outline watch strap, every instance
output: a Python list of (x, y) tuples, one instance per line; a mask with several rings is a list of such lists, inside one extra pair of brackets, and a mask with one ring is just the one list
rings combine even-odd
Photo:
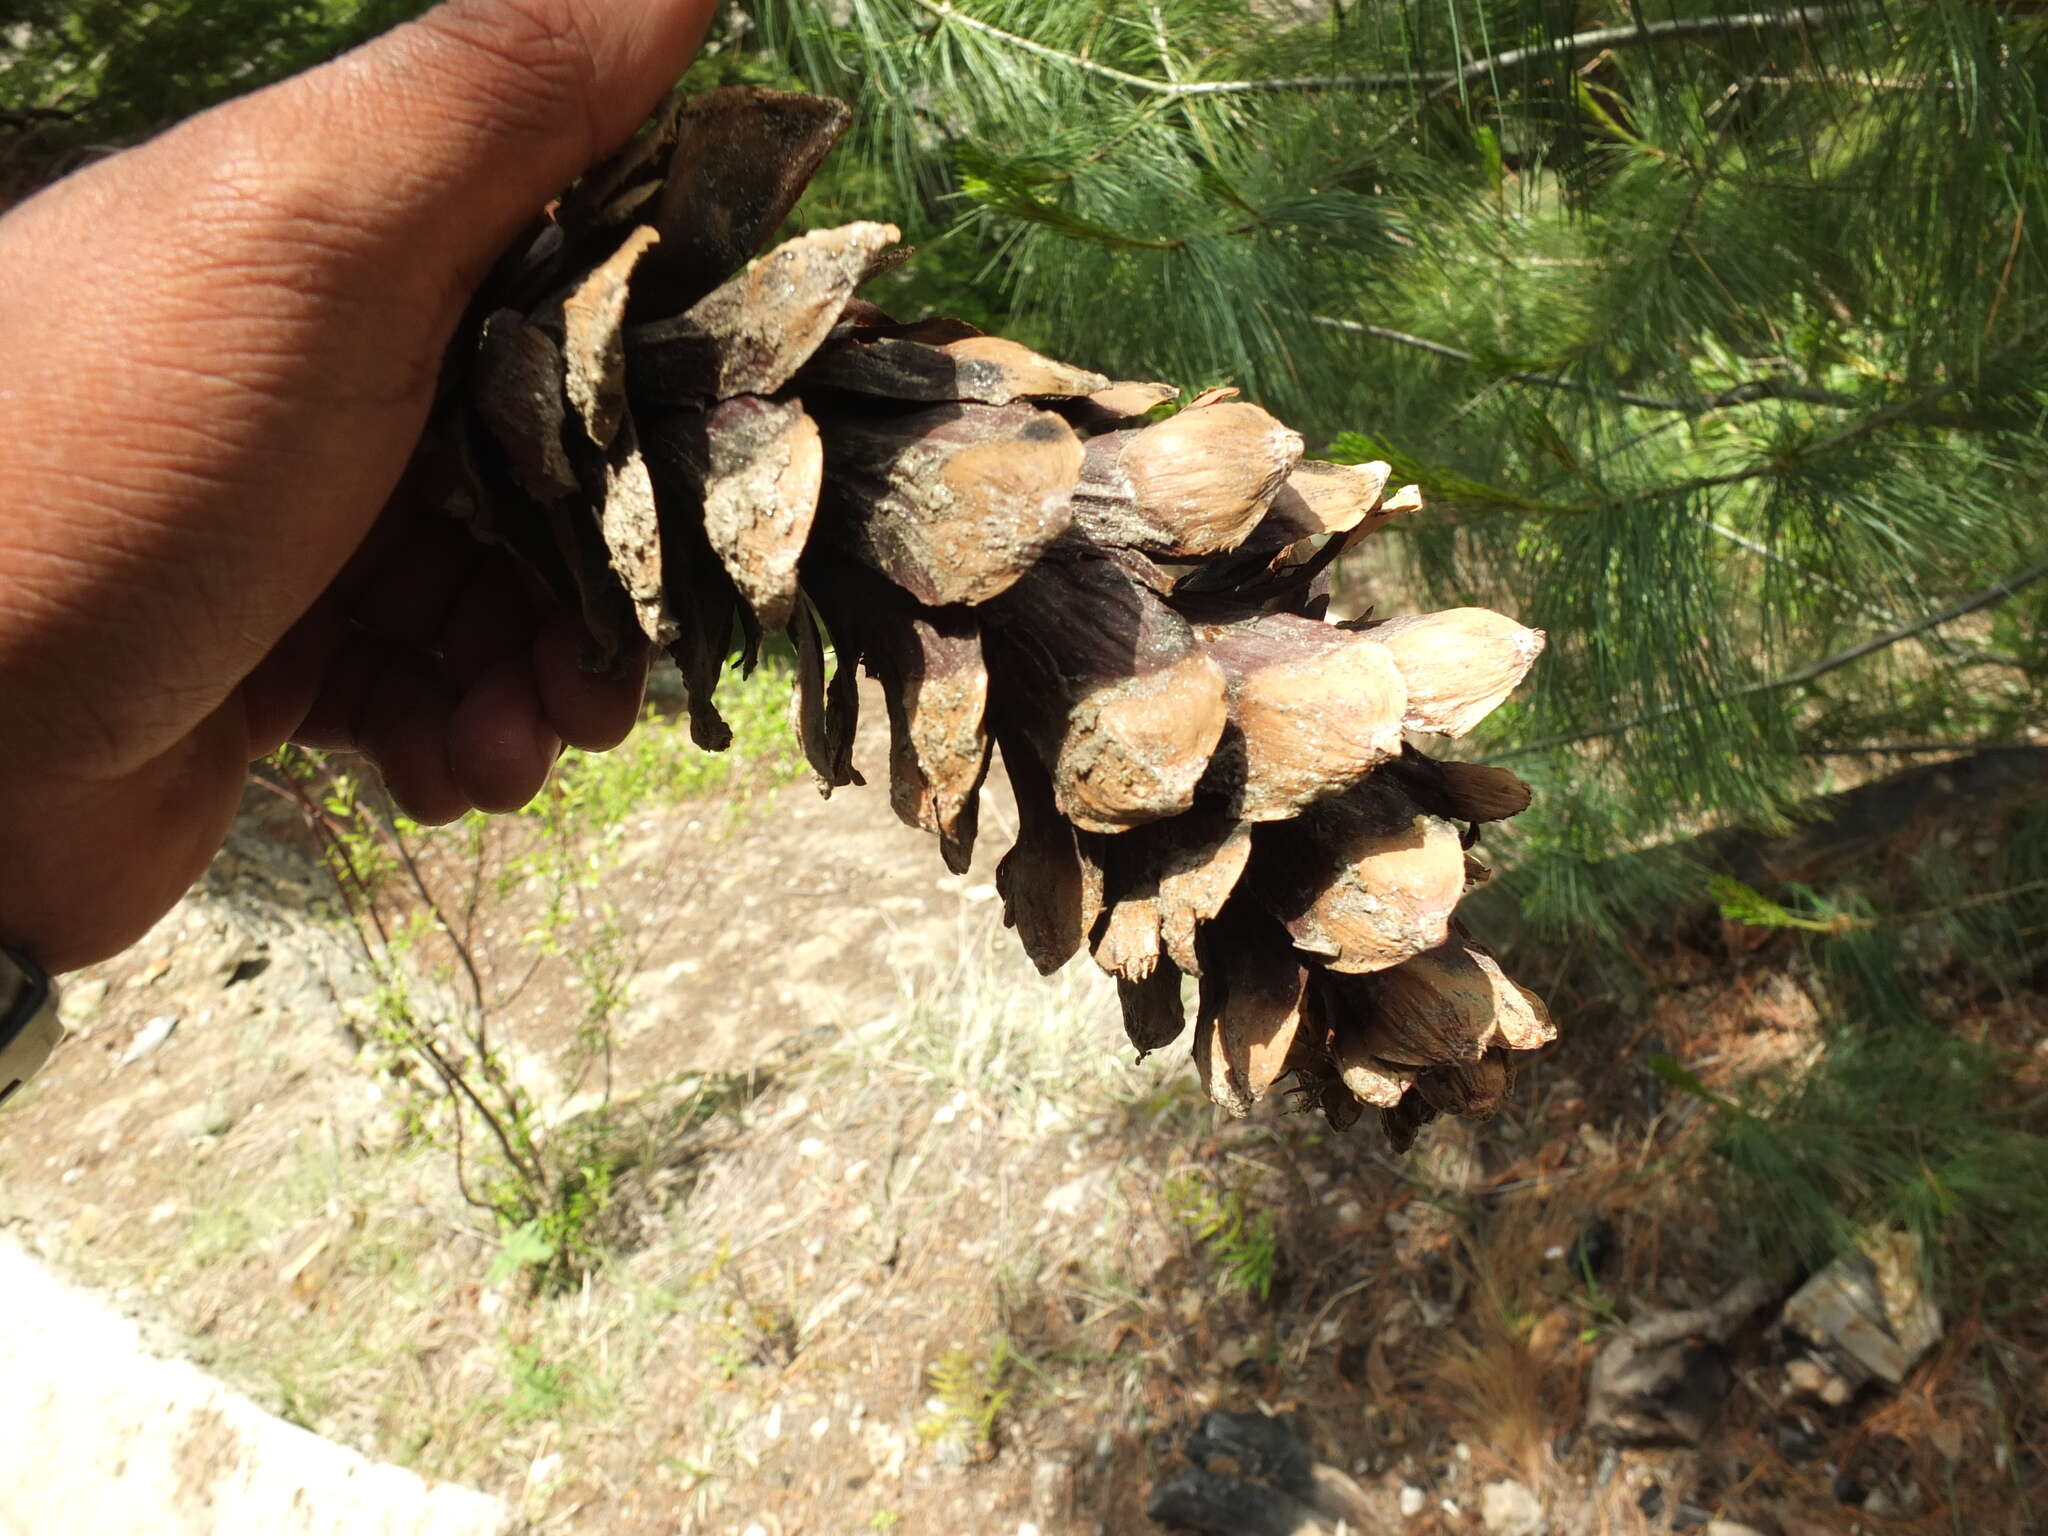
[(0, 946), (0, 1106), (4, 1104), (43, 1067), (64, 1035), (57, 1007), (56, 990), (48, 974), (27, 957)]

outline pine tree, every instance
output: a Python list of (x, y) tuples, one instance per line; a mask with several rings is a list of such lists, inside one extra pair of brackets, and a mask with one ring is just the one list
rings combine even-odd
[(1104, 372), (1240, 383), (1336, 459), (1385, 459), (1429, 493), (1434, 515), (1403, 526), (1405, 600), (1488, 602), (1553, 635), (1552, 655), (1478, 743), (1544, 788), (1519, 850), (1537, 915), (1561, 930), (1606, 925), (1638, 896), (1600, 866), (1608, 855), (1722, 818), (1771, 822), (1836, 778), (1934, 751), (2020, 739), (2040, 713), (2048, 546), (2040, 515), (2048, 307), (2041, 247), (2048, 17), (1985, 3), (1631, 7), (1461, 0), (1385, 6), (1249, 4), (1234, 0), (844, 0), (835, 8), (761, 0), (737, 46), (859, 106), (856, 152), (925, 223), (913, 232), (1011, 308), (1010, 331)]
[(305, 69), (426, 8), (422, 0), (50, 0), (14, 0), (0, 16), (0, 208), (95, 154), (105, 153), (224, 99)]

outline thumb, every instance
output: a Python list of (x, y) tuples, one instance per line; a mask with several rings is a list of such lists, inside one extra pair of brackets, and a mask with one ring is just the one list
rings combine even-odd
[(695, 55), (718, 0), (451, 0), (327, 66), (223, 112), (268, 110), (266, 180), (325, 184), (337, 166), (358, 167), (359, 231), (399, 242), (431, 273), (468, 287), (530, 216), (593, 162), (630, 136)]
[(427, 415), (441, 355), (473, 288), (517, 229), (600, 154), (624, 140), (688, 64), (717, 0), (453, 0), (331, 64), (227, 104), (59, 183), (0, 219), (0, 480), (12, 497), (0, 527), (0, 671), (10, 702), (0, 741), (111, 778), (167, 750), (232, 693), (340, 571), (395, 488)]

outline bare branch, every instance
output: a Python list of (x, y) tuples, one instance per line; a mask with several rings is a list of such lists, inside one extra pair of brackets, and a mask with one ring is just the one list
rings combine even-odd
[[(1900, 626), (1910, 622), (1885, 608), (1870, 602), (1849, 587), (1756, 541), (1703, 515), (1699, 520), (1714, 534), (1770, 563), (1795, 574), (1814, 585), (1844, 598), (1867, 616), (1889, 625)], [(2018, 668), (2025, 665), (2019, 658), (1985, 650), (1964, 642), (1934, 635), (1930, 642), (1952, 655), (1970, 658), (1978, 663)]]
[(1761, 11), (1594, 29), (1505, 51), (1452, 69), (1218, 81), (1176, 81), (1131, 73), (1037, 41), (969, 15), (944, 0), (910, 0), (918, 9), (1015, 49), (1127, 87), (1170, 100), (1280, 92), (1336, 90), (1444, 90), (1479, 80), (1499, 71), (1547, 58), (1568, 58), (1599, 50), (1745, 31), (1798, 31), (1822, 28), (1855, 11), (1855, 6), (1810, 6), (1780, 11)]
[(1486, 759), (1497, 762), (1623, 734), (1667, 719), (1741, 699), (1802, 686), (1875, 653), (1934, 628), (2006, 600), (2025, 587), (2048, 576), (2048, 559), (2044, 559), (1936, 612), (1867, 639), (1781, 677), (1751, 684), (1703, 701), (1670, 705), (1623, 721), (1609, 723), (1520, 745)]
[[(1750, 380), (1715, 394), (1688, 401), (1647, 396), (1624, 391), (1608, 391), (1559, 375), (1509, 371), (1498, 376), (1512, 382), (1579, 393), (1629, 406), (1696, 416), (1740, 405), (1775, 399), (1840, 408), (1854, 408), (1859, 402), (1847, 395), (1772, 378)], [(1307, 318), (1316, 325), (1393, 342), (1468, 365), (1484, 366), (1476, 354), (1433, 340), (1397, 330), (1338, 317), (1312, 315)]]

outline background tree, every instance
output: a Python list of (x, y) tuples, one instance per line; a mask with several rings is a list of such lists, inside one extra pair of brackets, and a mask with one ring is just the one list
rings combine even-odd
[(425, 8), (415, 0), (150, 0), (13, 0), (0, 17), (0, 207), (90, 155), (133, 140), (223, 99), (309, 67)]
[[(1801, 931), (1836, 1035), (1827, 1060), (1755, 1115), (1730, 1114), (1724, 1153), (1748, 1180), (1761, 1237), (1810, 1251), (1839, 1246), (1857, 1221), (1970, 1219), (2032, 1230), (2012, 1158), (2039, 1157), (2039, 1112), (2001, 1090), (1997, 1058), (1929, 1020), (2038, 981), (2048, 916), (2048, 821), (2038, 800), (2000, 819), (1997, 844), (1942, 850), (1879, 888), (1760, 894), (1729, 879), (1694, 833), (1720, 824), (1780, 828), (1819, 793), (1926, 760), (2040, 738), (2048, 540), (2042, 516), (2048, 308), (2041, 244), (2048, 16), (1972, 0), (1796, 6), (1474, 0), (1289, 5), (1282, 0), (842, 0), (836, 8), (758, 0), (755, 66), (862, 103), (854, 173), (889, 184), (930, 249), (904, 280), (974, 288), (1007, 329), (1111, 374), (1240, 382), (1338, 458), (1386, 457), (1427, 491), (1433, 510), (1380, 536), (1361, 590), (1404, 607), (1483, 601), (1550, 632), (1551, 654), (1475, 744), (1541, 788), (1511, 847), (1513, 915), (1556, 956), (1666, 924), (1676, 903), (1712, 892), (1738, 924)], [(1912, 1141), (1916, 1168), (1884, 1167), (1875, 1145), (1897, 1135)], [(1923, 1072), (1965, 1088), (1936, 1104)]]
[(861, 154), (925, 212), (927, 238), (983, 259), (996, 302), (1058, 352), (1116, 373), (1234, 380), (1304, 426), (1338, 457), (1387, 457), (1429, 491), (1435, 511), (1399, 534), (1407, 572), (1434, 599), (1487, 599), (1550, 631), (1553, 649), (1523, 704), (1500, 714), (1481, 747), (1543, 783), (1528, 856), (1558, 852), (1523, 889), (1538, 914), (1578, 926), (1636, 898), (1599, 874), (1609, 855), (1713, 818), (1773, 819), (1840, 776), (1912, 752), (2015, 740), (2041, 712), (2043, 398), (2042, 129), (2048, 19), (1988, 3), (1729, 7), (1445, 1), (1367, 7), (1147, 0), (1105, 7), (1049, 1), (846, 0), (836, 9), (762, 0), (761, 31), (807, 83), (863, 102)]

